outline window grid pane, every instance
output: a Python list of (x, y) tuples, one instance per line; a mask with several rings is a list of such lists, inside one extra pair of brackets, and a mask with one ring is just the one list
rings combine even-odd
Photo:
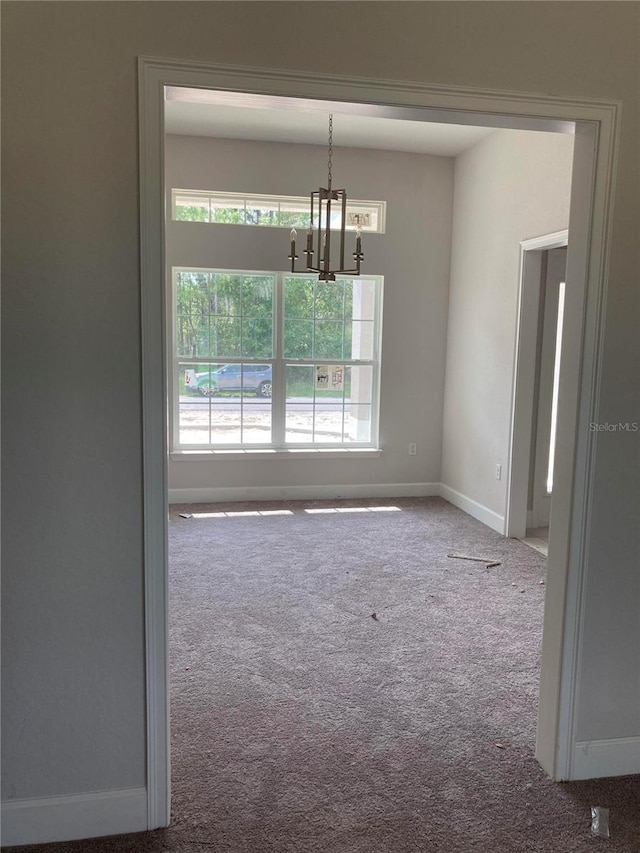
[(181, 361), (178, 365), (178, 379), (179, 401), (178, 417), (180, 444), (187, 446), (191, 445), (262, 444), (269, 444), (272, 440), (272, 420), (271, 387), (272, 365), (268, 363), (213, 363), (201, 364)]
[[(339, 368), (343, 370), (344, 379), (340, 390), (320, 390), (316, 387), (314, 378), (317, 365), (302, 365), (294, 363), (286, 363), (286, 444), (302, 443), (327, 444), (338, 442), (345, 443), (361, 443), (371, 441), (371, 427), (373, 383), (373, 365), (352, 365), (337, 362), (333, 365), (322, 365), (330, 370)], [(311, 431), (313, 436), (303, 435), (304, 430)]]

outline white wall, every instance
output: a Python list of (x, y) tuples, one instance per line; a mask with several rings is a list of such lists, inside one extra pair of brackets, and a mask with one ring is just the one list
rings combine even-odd
[[(568, 228), (573, 136), (503, 130), (492, 134), (456, 159), (454, 209), (443, 432), (442, 482), (449, 488), (504, 519), (508, 474), (507, 470), (519, 279), (520, 241)], [(496, 464), (502, 464), (502, 480), (495, 480)]]
[[(139, 325), (138, 176), (136, 56), (148, 55), (523, 92), (620, 99), (623, 117), (608, 286), (599, 418), (603, 421), (637, 421), (638, 237), (638, 4), (626, 3), (553, 3), (541, 11), (539, 3), (200, 3), (4, 3), (2, 12), (3, 104), (3, 709), (3, 797), (45, 796), (144, 784), (145, 726), (143, 663), (140, 332)], [(640, 736), (638, 667), (639, 625), (637, 435), (604, 433), (597, 436), (597, 467), (587, 563), (586, 620), (581, 645), (583, 675), (578, 711), (581, 737), (610, 738)], [(323, 43), (323, 51), (310, 50), (304, 33)]]
[[(440, 478), (441, 441), (447, 304), (451, 235), (454, 159), (366, 149), (335, 148), (333, 164), (334, 181), (347, 187), (350, 198), (387, 200), (386, 234), (364, 236), (365, 272), (384, 275), (384, 303), (380, 405), (380, 444), (384, 453), (378, 458), (300, 460), (217, 459), (209, 461), (170, 461), (169, 482), (173, 497), (180, 499), (184, 489), (235, 489), (285, 487), (345, 486), (406, 484), (409, 489), (423, 483), (437, 483)], [(168, 190), (172, 187), (306, 196), (311, 189), (326, 182), (326, 147), (269, 143), (170, 135), (166, 142), (166, 177)], [(167, 266), (286, 270), (289, 245), (287, 230), (171, 221), (167, 224)], [(418, 456), (408, 457), (408, 442), (417, 442)]]

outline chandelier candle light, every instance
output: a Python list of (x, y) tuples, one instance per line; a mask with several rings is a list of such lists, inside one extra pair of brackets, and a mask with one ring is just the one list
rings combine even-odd
[[(359, 215), (354, 216), (357, 223), (356, 232), (356, 246), (353, 256), (356, 266), (352, 269), (345, 269), (345, 238), (347, 194), (345, 189), (333, 190), (332, 185), (332, 162), (333, 114), (329, 115), (328, 174), (327, 187), (312, 191), (310, 195), (310, 217), (304, 252), (307, 263), (306, 271), (318, 272), (318, 281), (336, 281), (336, 274), (349, 274), (360, 275), (362, 262), (364, 258), (362, 250), (362, 231)], [(331, 220), (337, 209), (339, 213), (339, 226), (333, 230), (339, 231), (340, 245), (340, 260), (338, 269), (331, 269)], [(293, 228), (290, 233), (290, 248), (291, 272), (296, 272), (295, 263), (299, 256), (296, 253), (297, 232)], [(317, 221), (317, 237), (320, 250), (318, 266), (313, 266), (314, 244), (314, 221)]]

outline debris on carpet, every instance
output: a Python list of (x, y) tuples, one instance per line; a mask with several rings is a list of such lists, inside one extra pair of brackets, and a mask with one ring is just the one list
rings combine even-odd
[(501, 565), (501, 561), (495, 560), (495, 558), (486, 558), (478, 557), (467, 555), (451, 554), (447, 554), (447, 557), (451, 558), (464, 560), (485, 563), (487, 568), (495, 567)]
[(609, 838), (610, 836), (609, 823), (609, 809), (604, 807), (594, 806), (591, 809), (592, 822), (591, 827), (591, 831), (594, 836)]

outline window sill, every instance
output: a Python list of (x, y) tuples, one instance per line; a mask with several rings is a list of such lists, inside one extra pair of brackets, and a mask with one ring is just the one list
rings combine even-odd
[(319, 448), (313, 449), (305, 448), (281, 450), (271, 450), (262, 448), (253, 450), (249, 449), (232, 449), (203, 451), (195, 450), (174, 451), (170, 452), (170, 460), (178, 462), (191, 461), (201, 462), (222, 459), (254, 459), (265, 460), (270, 459), (279, 461), (303, 459), (307, 460), (348, 459), (366, 459), (379, 458), (383, 451), (379, 448), (346, 448), (342, 449), (332, 448)]

